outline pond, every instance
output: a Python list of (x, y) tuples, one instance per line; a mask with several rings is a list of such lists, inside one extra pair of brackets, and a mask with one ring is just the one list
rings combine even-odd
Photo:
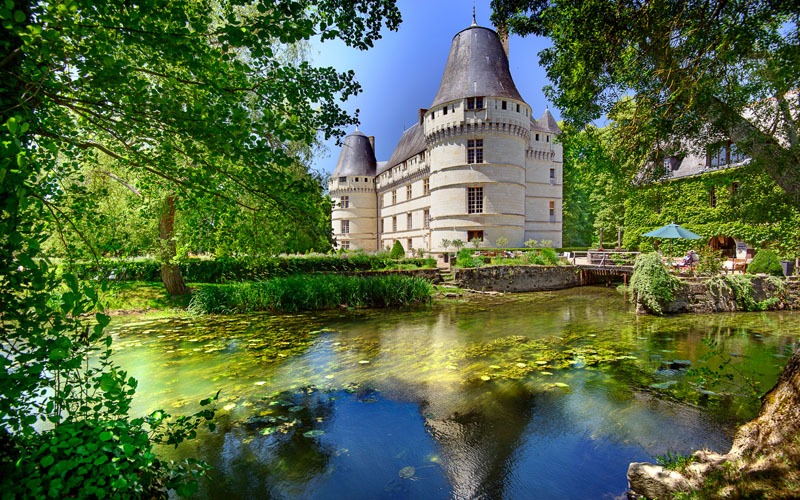
[[(250, 315), (197, 318), (118, 317), (112, 324), (116, 361), (140, 381), (131, 414), (139, 415), (162, 407), (177, 415), (197, 410), (199, 401), (219, 391), (217, 430), (174, 449), (158, 450), (173, 459), (191, 455), (205, 460), (215, 468), (199, 494), (205, 498), (349, 498), (558, 499), (621, 498), (627, 486), (625, 471), (631, 461), (652, 461), (669, 451), (687, 453), (704, 447), (727, 452), (736, 424), (753, 417), (759, 408), (752, 390), (765, 390), (772, 386), (800, 332), (800, 314), (788, 312), (687, 315), (662, 318), (636, 316), (618, 291), (600, 287), (585, 287), (561, 291), (511, 295), (392, 311), (337, 311), (307, 315)], [(701, 386), (691, 369), (715, 371), (727, 359), (731, 363)]]

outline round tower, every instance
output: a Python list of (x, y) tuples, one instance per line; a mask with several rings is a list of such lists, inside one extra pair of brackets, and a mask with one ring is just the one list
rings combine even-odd
[(507, 55), (498, 34), (490, 29), (474, 25), (455, 35), (438, 92), (423, 121), (425, 140), (431, 156), (431, 232), (433, 250), (443, 250), (442, 239), (468, 242), (474, 238), (481, 238), (483, 247), (495, 247), (497, 238), (506, 238), (510, 247), (522, 247), (525, 234), (526, 150), (530, 136), (531, 109), (518, 92), (510, 74)]
[(378, 250), (377, 233), (377, 198), (375, 186), (376, 162), (374, 151), (374, 137), (368, 137), (358, 130), (346, 137), (335, 169), (329, 181), (329, 192), (334, 204), (332, 212), (332, 227), (336, 247), (344, 249), (362, 249), (368, 251)]

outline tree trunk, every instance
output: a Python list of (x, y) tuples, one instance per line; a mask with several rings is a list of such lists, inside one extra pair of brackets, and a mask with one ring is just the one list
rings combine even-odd
[(181, 275), (178, 265), (171, 262), (176, 255), (176, 245), (174, 237), (175, 201), (175, 195), (170, 193), (165, 197), (164, 206), (159, 221), (160, 254), (161, 268), (161, 277), (167, 291), (172, 296), (186, 295), (190, 292)]

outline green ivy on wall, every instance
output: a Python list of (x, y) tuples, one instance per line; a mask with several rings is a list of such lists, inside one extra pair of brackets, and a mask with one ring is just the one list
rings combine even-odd
[[(625, 203), (625, 222), (624, 247), (649, 251), (653, 249), (654, 240), (640, 235), (659, 227), (674, 222), (708, 239), (717, 236), (726, 236), (745, 241), (756, 247), (772, 247), (783, 257), (792, 257), (800, 255), (800, 211), (792, 206), (783, 192), (766, 174), (748, 166), (704, 174), (699, 176), (650, 184), (630, 191)], [(677, 240), (671, 242), (673, 254), (700, 246), (697, 241)], [(712, 189), (716, 204), (711, 204)]]

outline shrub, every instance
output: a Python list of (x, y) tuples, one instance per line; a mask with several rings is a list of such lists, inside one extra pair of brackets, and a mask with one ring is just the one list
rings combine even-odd
[(483, 264), (483, 259), (480, 257), (473, 257), (474, 251), (469, 249), (464, 248), (460, 250), (457, 255), (456, 264), (455, 262), (456, 267), (465, 268), (472, 268), (481, 267)]
[(508, 239), (504, 237), (500, 237), (496, 239), (496, 246), (499, 248), (505, 248), (508, 244)]
[(552, 248), (543, 248), (539, 253), (542, 258), (547, 264), (552, 265), (559, 265), (560, 259), (556, 251)]
[(451, 244), (456, 250), (458, 253), (465, 245), (465, 244), (462, 240), (458, 239), (456, 239), (451, 242)]
[(722, 261), (723, 263), (722, 252), (719, 250), (714, 250), (708, 247), (705, 247), (698, 252), (699, 256), (699, 260), (695, 268), (695, 273), (698, 275), (705, 275), (714, 276), (720, 274), (722, 270)]
[(405, 257), (405, 251), (403, 246), (398, 239), (394, 244), (391, 250), (390, 257), (393, 259), (399, 259)]
[(658, 315), (663, 314), (663, 308), (673, 299), (673, 295), (680, 285), (680, 281), (670, 274), (657, 253), (639, 254), (636, 260), (630, 282), (631, 296), (632, 301), (639, 300), (646, 309)]
[(524, 242), (524, 245), (528, 248), (532, 249), (537, 247), (539, 241), (532, 239)]
[(747, 265), (747, 272), (753, 274), (757, 274), (761, 273), (776, 276), (783, 276), (783, 271), (780, 262), (775, 253), (770, 250), (762, 249), (755, 256), (751, 262)]
[(535, 251), (531, 251), (526, 253), (526, 257), (528, 261), (531, 265), (547, 265), (548, 263), (542, 255)]
[(470, 242), (476, 250), (477, 249), (478, 249), (482, 243), (483, 240), (480, 238), (475, 237), (477, 238), (471, 238)]
[(200, 287), (194, 294), (188, 309), (194, 314), (223, 314), (260, 311), (275, 311), (292, 312), (306, 310), (332, 309), (343, 305), (354, 307), (391, 307), (428, 302), (433, 291), (432, 284), (421, 278), (402, 276), (372, 276), (368, 277), (332, 275), (298, 275), (262, 281)]

